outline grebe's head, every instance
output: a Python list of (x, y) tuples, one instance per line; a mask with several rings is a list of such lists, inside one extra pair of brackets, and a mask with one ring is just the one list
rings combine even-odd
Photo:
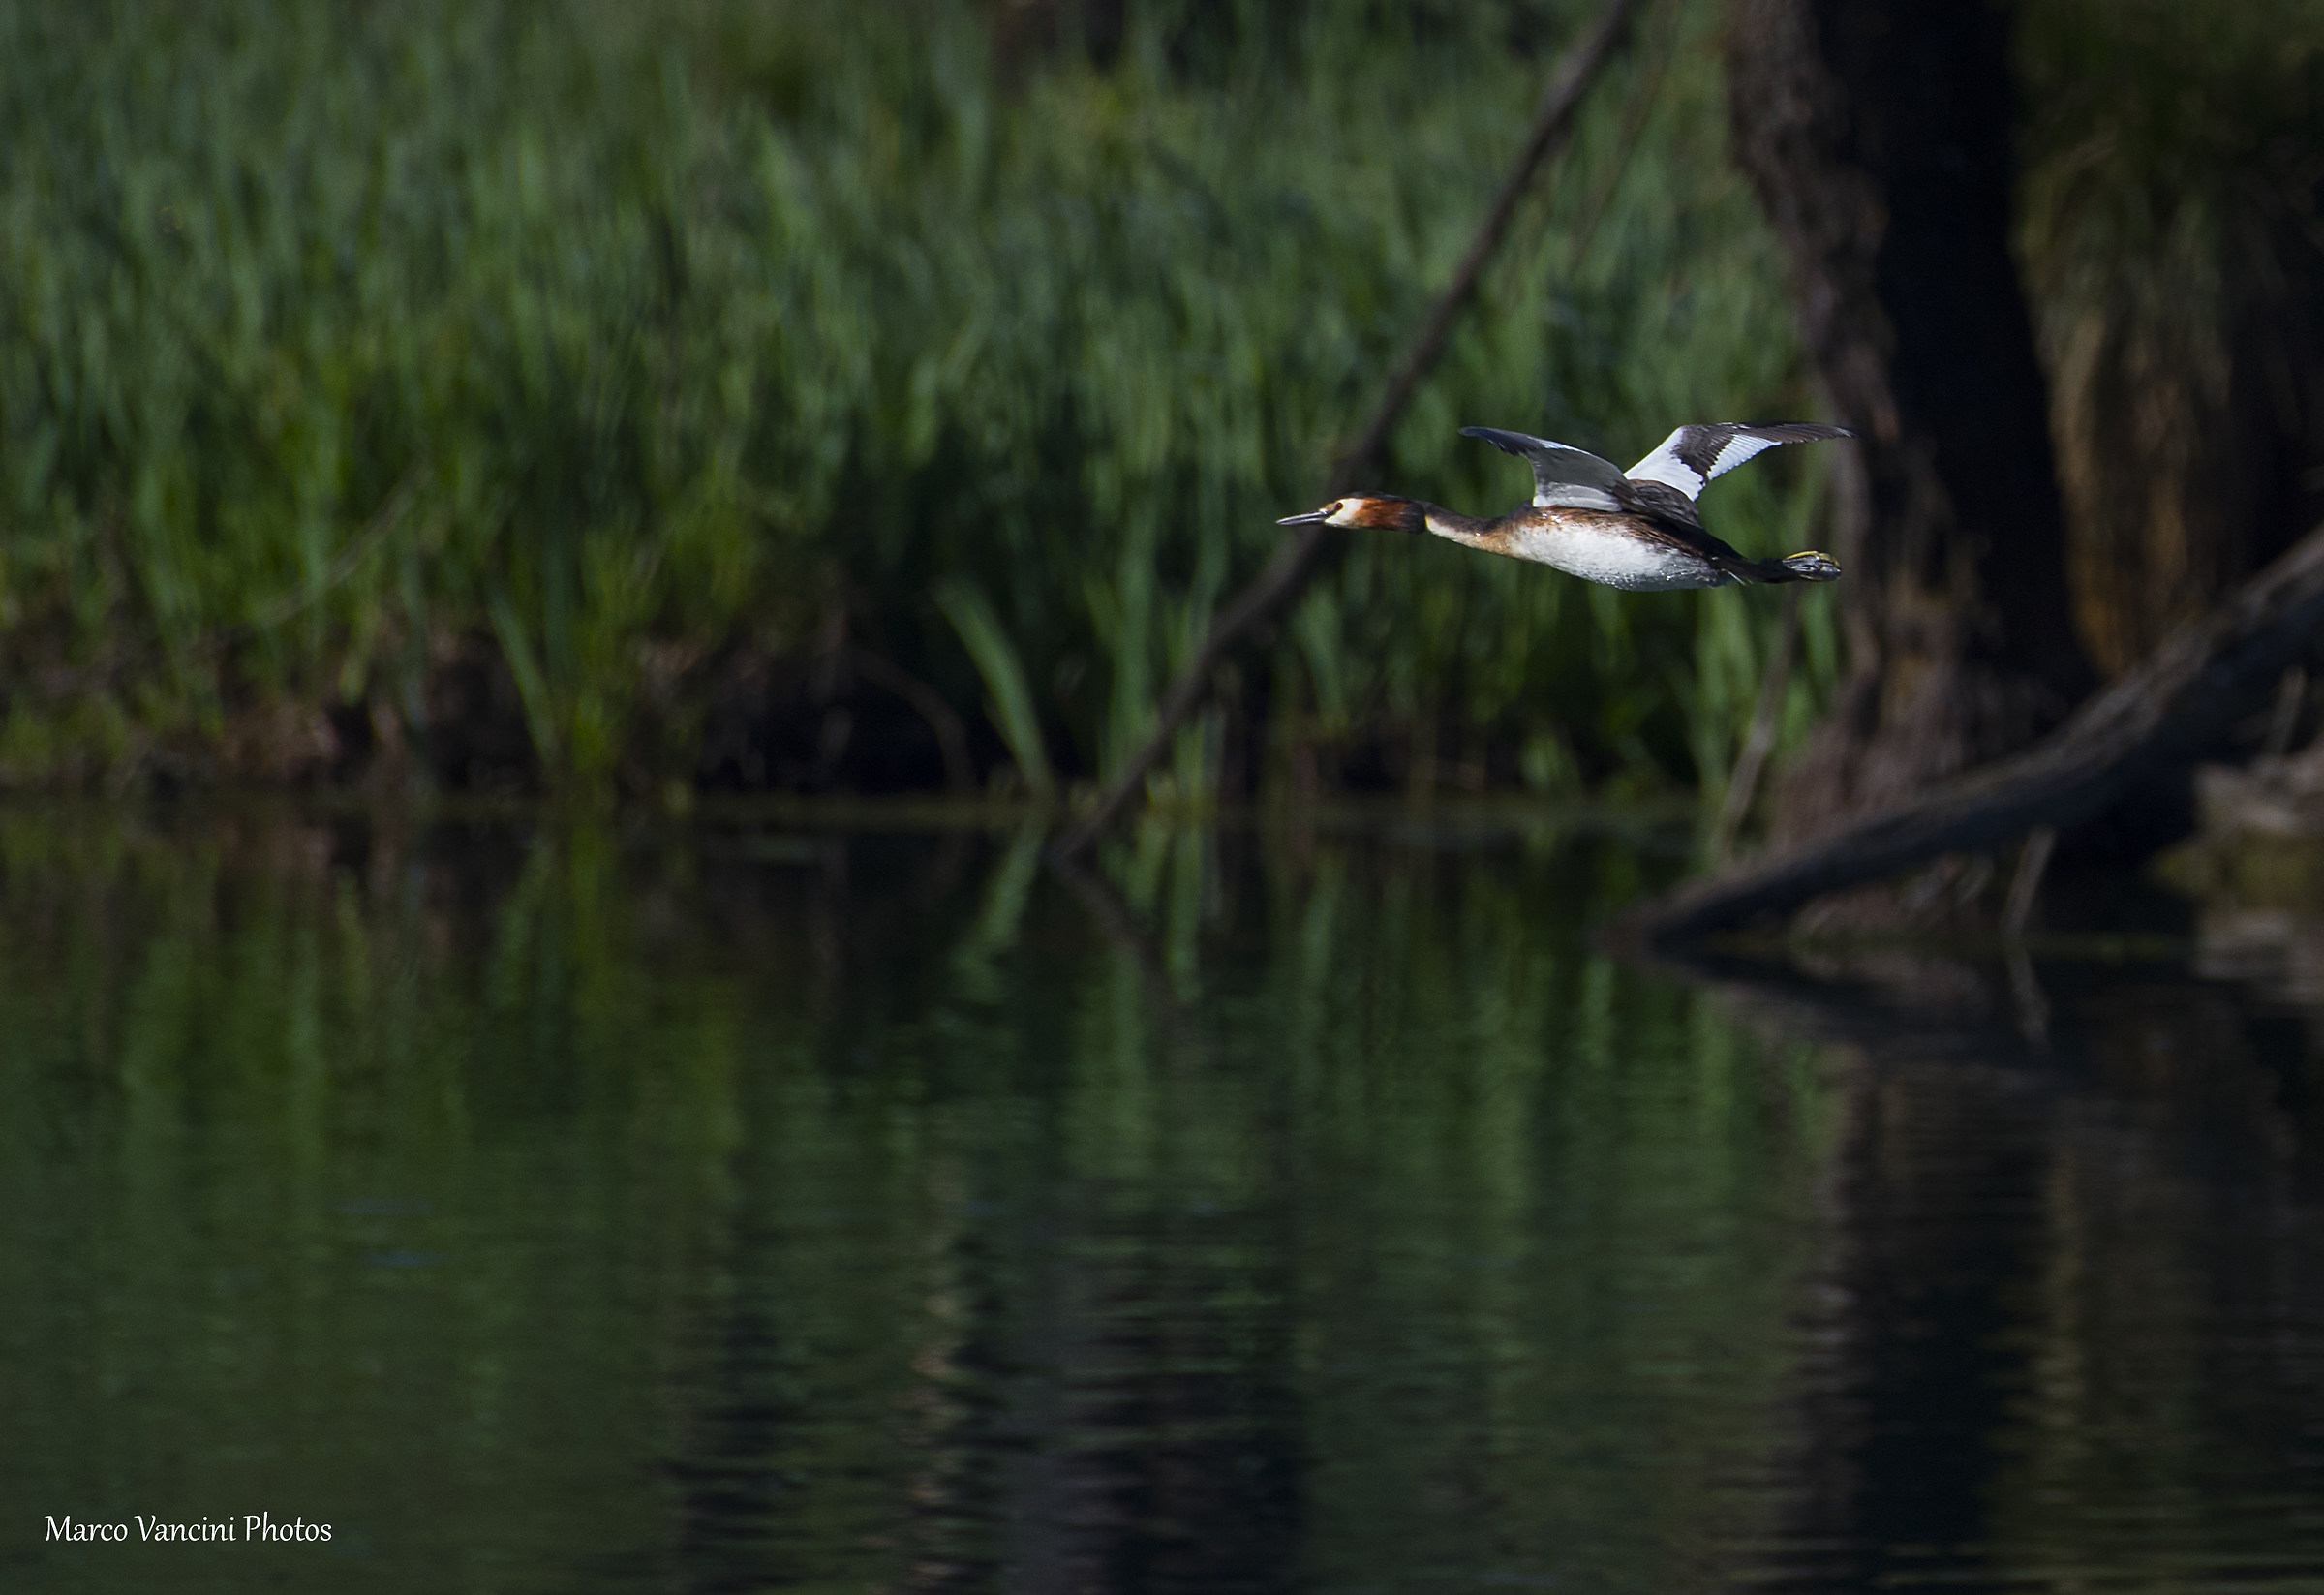
[(1321, 524), (1335, 527), (1418, 531), (1424, 530), (1424, 513), (1418, 501), (1391, 495), (1357, 494), (1340, 497), (1310, 512), (1280, 518), (1278, 525)]

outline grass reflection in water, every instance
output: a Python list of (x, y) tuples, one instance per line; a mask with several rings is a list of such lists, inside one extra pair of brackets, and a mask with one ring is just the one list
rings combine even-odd
[[(248, 819), (165, 836), (145, 826), (8, 820), (0, 1023), (13, 1222), (0, 1256), (13, 1450), (0, 1471), (19, 1588), (245, 1588), (264, 1558), (294, 1556), (343, 1588), (682, 1586), (1361, 1587), (1500, 1574), (1637, 1588), (1686, 1569), (1750, 1510), (1731, 1478), (1769, 1445), (1789, 1281), (1808, 1237), (1819, 1091), (1699, 1007), (1585, 955), (1575, 931), (1622, 851), (1575, 845), (1455, 854), (1357, 841), (1291, 853), (1196, 833), (1161, 838), (1138, 905), (1163, 922), (1177, 1013), (1021, 842), (974, 835), (674, 837)], [(20, 1525), (67, 1509), (86, 1518), (301, 1515), (335, 1524), (332, 1547), (27, 1547)]]
[[(2095, 974), (2045, 969), (2056, 1018), (2045, 1050), (1891, 1017), (1810, 1047), (1777, 1003), (1661, 984), (1592, 955), (1583, 929), (1661, 865), (1627, 841), (1563, 834), (1151, 832), (1110, 863), (1135, 946), (1041, 865), (1029, 834), (680, 831), (245, 815), (215, 821), (0, 817), (0, 1291), (2, 1562), (10, 1590), (239, 1590), (275, 1576), (332, 1589), (1253, 1589), (1855, 1587), (1918, 1572), (1979, 1587), (2125, 1571), (2125, 1545), (2171, 1579), (2324, 1567), (2293, 1503), (2314, 1483), (2319, 1323), (2296, 1238), (2309, 1225), (2301, 1031), (2218, 986), (2144, 970), (2138, 1007)], [(333, 1524), (331, 1544), (46, 1546), (43, 1518), (219, 1519), (259, 1512)], [(1969, 1035), (1964, 1057), (1893, 1057), (1892, 1036)]]

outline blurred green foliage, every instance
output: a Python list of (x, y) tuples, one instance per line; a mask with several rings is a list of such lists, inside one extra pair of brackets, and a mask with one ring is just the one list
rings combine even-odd
[[(426, 749), (431, 674), (465, 646), (504, 659), (547, 780), (642, 790), (692, 776), (705, 712), (736, 654), (801, 662), (841, 634), (929, 683), (975, 725), (993, 703), (1010, 747), (1036, 731), (1060, 780), (1101, 777), (1140, 736), (1151, 699), (1219, 603), (1275, 546), (1274, 516), (1304, 506), (1471, 233), (1578, 7), (1131, 6), (1117, 50), (1005, 50), (970, 4), (707, 0), (646, 12), (569, 0), (68, 7), (0, 0), (0, 774), (13, 782), (136, 779), (190, 747), (230, 776), (238, 746), (340, 704)], [(1481, 510), (1522, 502), (1520, 470), (1454, 430), (1472, 420), (1520, 426), (1631, 459), (1678, 419), (1804, 413), (1778, 270), (1745, 187), (1725, 166), (1712, 4), (1683, 0), (1648, 13), (1393, 441), (1382, 484)], [(1416, 787), (1517, 780), (1543, 790), (1719, 779), (1737, 741), (1775, 611), (1760, 593), (1624, 597), (1436, 544), (1364, 538), (1227, 695), (1258, 786), (1357, 755)], [(1779, 459), (1720, 485), (1713, 526), (1756, 554), (1804, 541), (1816, 465)], [(1804, 723), (1833, 662), (1822, 595), (1789, 718)], [(1189, 733), (1171, 782), (1199, 791), (1218, 778), (1222, 722)]]

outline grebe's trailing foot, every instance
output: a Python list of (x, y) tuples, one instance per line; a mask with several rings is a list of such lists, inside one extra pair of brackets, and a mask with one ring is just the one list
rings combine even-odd
[(1425, 502), (1389, 495), (1350, 495), (1280, 523), (1422, 531), (1483, 550), (1542, 563), (1589, 580), (1631, 591), (1656, 591), (1712, 587), (1746, 581), (1765, 583), (1834, 581), (1842, 572), (1831, 557), (1815, 550), (1768, 560), (1751, 560), (1701, 528), (1695, 502), (1707, 482), (1766, 449), (1786, 443), (1852, 437), (1840, 428), (1802, 422), (1761, 427), (1723, 423), (1682, 426), (1627, 474), (1594, 454), (1547, 440), (1491, 428), (1468, 427), (1462, 431), (1530, 460), (1537, 488), (1532, 506), (1493, 518), (1469, 517)]

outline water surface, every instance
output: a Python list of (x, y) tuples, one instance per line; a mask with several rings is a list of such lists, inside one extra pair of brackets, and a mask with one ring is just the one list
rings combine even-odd
[[(1588, 926), (1681, 862), (1670, 843), (1540, 820), (1141, 833), (1084, 889), (1042, 869), (1032, 832), (465, 822), (270, 813), (216, 816), (0, 813), (0, 1586), (12, 1590), (1109, 1590), (2324, 1589), (2324, 1326), (2312, 1009), (2186, 937), (1753, 970), (1633, 971), (1592, 951)], [(133, 1515), (240, 1525), (256, 1513), (332, 1525), (328, 1544), (142, 1545)], [(45, 1543), (48, 1516), (129, 1523), (129, 1545)]]

